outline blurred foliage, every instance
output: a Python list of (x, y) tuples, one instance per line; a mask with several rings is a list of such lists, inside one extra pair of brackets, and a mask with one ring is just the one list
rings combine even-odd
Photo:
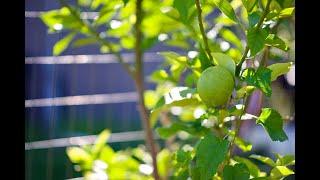
[[(261, 114), (257, 117), (246, 113), (246, 101), (254, 90), (261, 90), (268, 99), (273, 93), (272, 82), (289, 71), (294, 59), (294, 9), (294, 0), (211, 0), (207, 1), (189, 0), (144, 0), (142, 4), (143, 14), (141, 29), (143, 36), (142, 48), (145, 51), (160, 43), (166, 46), (178, 48), (179, 52), (168, 51), (159, 53), (163, 58), (163, 64), (150, 75), (148, 80), (156, 84), (156, 89), (144, 91), (145, 103), (150, 112), (151, 125), (155, 128), (161, 138), (166, 139), (167, 146), (158, 153), (158, 170), (162, 179), (198, 179), (202, 180), (213, 179), (281, 179), (294, 173), (290, 168), (294, 163), (294, 156), (290, 155), (281, 156), (277, 153), (275, 161), (270, 158), (255, 155), (249, 156), (271, 166), (272, 170), (268, 172), (261, 171), (255, 163), (249, 159), (231, 155), (233, 144), (244, 152), (250, 152), (253, 146), (238, 135), (238, 123), (242, 120), (249, 120), (256, 119), (256, 123), (262, 125), (273, 141), (284, 141), (289, 139), (283, 129), (283, 116), (274, 108), (263, 108)], [(53, 55), (60, 55), (71, 43), (73, 48), (98, 43), (102, 53), (118, 53), (124, 50), (130, 51), (134, 49), (135, 41), (134, 25), (136, 21), (135, 10), (135, 0), (116, 0), (112, 1), (102, 0), (79, 0), (76, 5), (68, 4), (61, 0), (62, 8), (43, 13), (41, 17), (43, 21), (49, 28), (49, 33), (57, 33), (68, 31), (67, 35), (55, 44), (53, 51)], [(112, 179), (154, 179), (151, 175), (152, 171), (151, 158), (144, 148), (139, 147), (115, 152), (105, 143), (110, 133), (104, 130), (93, 146), (71, 147), (66, 150), (70, 159), (87, 178), (94, 176), (105, 177)], [(222, 67), (230, 72), (236, 84), (232, 95), (224, 106), (210, 107), (205, 104), (196, 88), (198, 80), (204, 71), (215, 66)], [(81, 18), (81, 14), (86, 9), (98, 11), (98, 15), (93, 19), (87, 19)], [(199, 11), (194, 3), (200, 3), (201, 7), (203, 28), (206, 33), (202, 35), (198, 17)], [(84, 38), (74, 40), (76, 34), (82, 34)], [(233, 122), (235, 122), (235, 128), (231, 128)], [(208, 37), (208, 44), (203, 40)]]

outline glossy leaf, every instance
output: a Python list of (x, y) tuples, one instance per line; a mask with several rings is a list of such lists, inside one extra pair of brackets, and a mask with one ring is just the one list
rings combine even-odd
[(109, 130), (105, 129), (107, 130), (105, 130), (100, 133), (95, 141), (95, 142), (92, 148), (92, 153), (95, 155), (100, 153), (102, 149), (105, 145), (111, 134)]
[(97, 40), (95, 38), (91, 38), (91, 37), (89, 38), (83, 38), (75, 40), (72, 44), (72, 47), (80, 47), (90, 45), (98, 44)]
[(235, 22), (238, 22), (238, 20), (234, 11), (234, 10), (231, 5), (227, 0), (210, 0), (210, 2), (212, 2), (220, 9), (222, 13)]
[(162, 178), (166, 177), (169, 172), (171, 167), (171, 163), (172, 157), (171, 153), (168, 149), (164, 149), (160, 151), (157, 155), (157, 163), (159, 174)]
[(273, 168), (270, 173), (270, 178), (273, 179), (280, 179), (288, 176), (294, 174), (294, 172), (285, 166), (277, 166)]
[(159, 99), (158, 95), (155, 91), (151, 90), (145, 90), (144, 93), (144, 99), (146, 107), (150, 109), (154, 107), (158, 101)]
[(234, 160), (240, 163), (242, 163), (246, 165), (247, 166), (250, 173), (250, 175), (254, 176), (252, 177), (257, 177), (261, 176), (262, 172), (261, 174), (260, 170), (257, 165), (256, 165), (248, 159), (242, 157), (236, 156), (235, 155)]
[(241, 138), (238, 137), (236, 138), (234, 143), (244, 152), (246, 152), (251, 151), (252, 147), (252, 144), (248, 142)]
[(157, 70), (152, 73), (150, 77), (150, 80), (157, 83), (163, 82), (168, 80), (169, 76), (167, 72), (165, 70), (159, 69), (161, 70)]
[(254, 86), (258, 88), (263, 92), (269, 97), (270, 97), (272, 93), (271, 84), (271, 75), (272, 71), (270, 69), (263, 67), (259, 67), (256, 72), (253, 68), (251, 68), (245, 69), (241, 76), (242, 80), (243, 80), (249, 84), (247, 85), (251, 85)]
[(252, 154), (254, 155), (250, 155), (250, 158), (256, 159), (272, 167), (275, 167), (276, 165), (276, 164), (271, 158), (259, 155)]
[(262, 50), (265, 44), (265, 41), (268, 35), (266, 30), (262, 29), (250, 28), (247, 33), (248, 45), (250, 49), (250, 56), (254, 56)]
[(200, 141), (196, 149), (196, 168), (198, 168), (200, 175), (199, 179), (202, 180), (207, 180), (211, 178), (216, 172), (218, 167), (224, 160), (227, 154), (229, 143), (227, 140), (221, 139), (217, 137), (210, 133), (207, 135), (202, 139)]
[(255, 89), (255, 87), (253, 86), (244, 86), (240, 88), (240, 89), (236, 91), (236, 98), (237, 98), (239, 99), (245, 97), (243, 96), (247, 96), (251, 94)]
[(80, 13), (77, 11), (72, 7), (68, 8), (64, 7), (63, 8), (55, 10), (48, 11), (40, 15), (41, 20), (48, 26), (50, 31), (53, 32), (58, 32), (62, 30), (67, 29), (77, 31), (82, 33), (88, 35), (90, 31), (89, 30), (83, 23), (80, 18)]
[(226, 180), (249, 180), (250, 176), (249, 170), (248, 170), (247, 166), (241, 163), (238, 163), (233, 166), (228, 165), (224, 167), (223, 174), (223, 179)]
[(193, 1), (195, 0), (174, 0), (173, 5), (174, 8), (177, 9), (180, 15), (181, 20), (186, 23), (187, 23), (187, 22), (190, 12), (189, 13), (189, 8), (193, 6), (195, 2)]
[(271, 81), (274, 81), (275, 80), (280, 76), (289, 72), (290, 68), (292, 65), (292, 63), (290, 62), (288, 63), (276, 63), (271, 65), (267, 67), (268, 69), (272, 70), (271, 75)]
[(289, 155), (281, 156), (280, 154), (276, 153), (275, 154), (277, 157), (276, 165), (279, 166), (287, 166), (294, 165), (295, 163), (295, 156), (293, 155)]
[(76, 34), (77, 33), (71, 33), (69, 34), (60, 40), (56, 42), (53, 48), (53, 55), (55, 55), (56, 56), (61, 54), (68, 46), (73, 39)]
[(289, 49), (288, 45), (280, 38), (274, 34), (269, 34), (265, 41), (265, 44), (270, 46), (278, 48), (284, 51), (288, 51)]
[(251, 12), (257, 3), (257, 0), (242, 0), (243, 5), (244, 5), (248, 12)]
[(295, 8), (293, 7), (289, 8), (286, 8), (280, 11), (279, 16), (279, 18), (286, 18), (291, 17), (294, 13)]
[(82, 163), (87, 162), (91, 160), (91, 158), (90, 154), (81, 148), (79, 147), (70, 147), (66, 149), (68, 157), (72, 161), (70, 162), (77, 163)]
[(258, 123), (256, 124), (261, 124), (265, 129), (268, 133), (270, 137), (273, 141), (279, 141), (281, 142), (287, 140), (288, 138), (286, 134), (283, 129), (283, 120), (280, 114), (276, 111), (270, 108), (263, 108), (261, 113), (259, 117), (256, 122)]
[(249, 28), (251, 28), (255, 27), (255, 26), (259, 21), (261, 16), (261, 12), (257, 11), (253, 12), (248, 15), (249, 24)]
[(98, 17), (94, 20), (94, 24), (97, 25), (101, 25), (107, 23), (112, 17), (114, 13), (114, 11), (112, 7), (106, 7), (108, 8), (103, 8), (100, 12)]
[(158, 117), (158, 116), (163, 110), (167, 110), (172, 107), (175, 106), (182, 107), (195, 105), (199, 105), (200, 103), (200, 101), (196, 98), (184, 98), (186, 99), (176, 100), (175, 101), (168, 103), (166, 101), (166, 104), (162, 106), (156, 108), (152, 110), (151, 114), (150, 115), (150, 121), (152, 126), (154, 126)]

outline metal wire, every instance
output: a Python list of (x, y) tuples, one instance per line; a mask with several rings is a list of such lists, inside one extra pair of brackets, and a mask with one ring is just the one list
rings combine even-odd
[(88, 95), (71, 96), (63, 97), (47, 98), (39, 99), (35, 99), (25, 100), (25, 108), (36, 107), (57, 106), (70, 106), (81, 105), (102, 104), (124, 103), (131, 102), (136, 102), (137, 100), (137, 96), (136, 92), (126, 92), (124, 93), (100, 94)]
[[(76, 146), (80, 146), (85, 145), (92, 144), (96, 141), (97, 135), (89, 135), (87, 136), (82, 136), (63, 138), (55, 139), (39, 141), (25, 143), (25, 150), (45, 149), (49, 149), (61, 147)], [(144, 131), (127, 131), (129, 132), (112, 133), (108, 141), (108, 143), (128, 142), (133, 141), (137, 141), (144, 140)], [(155, 133), (155, 139), (159, 138)]]
[[(99, 12), (81, 12), (80, 16), (82, 20), (83, 19), (94, 19), (99, 16)], [(45, 11), (25, 11), (25, 18), (39, 18), (41, 14), (47, 12)]]
[[(54, 56), (49, 56), (29, 57), (25, 57), (25, 64), (101, 64), (118, 63), (116, 56), (112, 54), (98, 54), (96, 55), (76, 55)], [(153, 52), (147, 52), (146, 51), (145, 56), (146, 57), (144, 62), (149, 63), (157, 63), (162, 62), (162, 59), (157, 53)], [(134, 53), (121, 53), (123, 57), (125, 62), (132, 63), (134, 58)]]

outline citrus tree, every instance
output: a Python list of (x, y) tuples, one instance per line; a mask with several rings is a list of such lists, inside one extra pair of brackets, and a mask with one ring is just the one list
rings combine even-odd
[[(263, 107), (261, 102), (252, 97), (253, 92), (266, 100), (272, 95), (272, 82), (289, 71), (294, 59), (294, 0), (129, 0), (79, 0), (74, 4), (61, 0), (61, 8), (45, 12), (40, 16), (49, 29), (49, 33), (69, 32), (53, 46), (53, 54), (58, 55), (69, 46), (77, 47), (95, 44), (99, 46), (102, 53), (112, 53), (134, 81), (139, 99), (139, 110), (145, 132), (146, 148), (140, 147), (115, 152), (111, 147), (105, 144), (110, 133), (108, 130), (103, 131), (93, 146), (69, 147), (67, 153), (70, 159), (87, 178), (99, 177), (103, 179), (224, 179), (229, 180), (238, 179), (282, 179), (294, 173), (291, 167), (295, 162), (294, 155), (281, 155), (276, 153), (274, 158), (253, 154), (247, 158), (239, 156), (233, 152), (237, 148), (249, 154), (253, 146), (239, 135), (243, 121), (254, 121), (258, 126), (262, 126), (272, 141), (286, 142), (288, 137), (283, 129), (285, 121), (280, 113), (271, 107)], [(178, 50), (157, 53), (165, 59), (161, 66), (151, 74), (147, 80), (157, 84), (156, 89), (144, 90), (143, 59), (144, 52), (158, 44), (171, 47)], [(122, 56), (122, 51), (132, 51), (135, 55), (134, 63), (128, 63)], [(257, 160), (270, 166), (270, 172), (264, 172), (251, 160)], [(83, 17), (87, 10), (99, 12), (95, 18), (87, 19)], [(154, 137), (153, 128), (159, 137), (165, 140), (165, 146), (159, 146)], [(253, 103), (258, 108), (253, 114), (248, 108)]]

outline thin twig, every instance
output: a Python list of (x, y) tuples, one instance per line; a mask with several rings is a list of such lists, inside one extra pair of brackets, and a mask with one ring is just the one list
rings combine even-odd
[[(229, 155), (227, 161), (228, 162), (229, 162), (231, 157), (232, 157), (233, 150), (235, 142), (235, 140), (239, 135), (240, 130), (242, 122), (241, 119), (244, 114), (245, 114), (247, 106), (244, 106), (242, 110), (242, 112), (240, 116), (235, 121), (235, 133), (233, 138), (230, 144), (228, 151)], [(246, 104), (247, 101), (247, 98), (244, 97), (243, 100)]]
[[(259, 21), (256, 27), (255, 26), (255, 31), (257, 31), (262, 25), (266, 16), (268, 15), (270, 6), (272, 0), (268, 0), (266, 7), (266, 8)], [(236, 76), (239, 76), (242, 66), (242, 65), (246, 58), (249, 51), (249, 50), (248, 41), (243, 55), (239, 63), (236, 68)]]
[(208, 40), (204, 30), (204, 28), (202, 20), (202, 11), (201, 7), (200, 2), (199, 0), (196, 0), (196, 4), (198, 15), (198, 20), (200, 29), (203, 39), (206, 52), (208, 56), (211, 61), (213, 60), (210, 49), (208, 44)]
[(145, 131), (146, 141), (151, 153), (153, 168), (154, 168), (153, 175), (155, 179), (155, 180), (159, 180), (160, 178), (159, 177), (157, 165), (157, 153), (156, 146), (151, 127), (150, 125), (149, 116), (147, 109), (144, 102), (144, 95), (143, 64), (143, 53), (141, 45), (142, 38), (141, 25), (143, 13), (142, 10), (142, 0), (136, 0), (136, 22), (134, 26), (135, 30), (135, 35), (136, 39), (135, 44), (135, 70), (136, 68), (135, 80), (136, 88), (138, 93), (139, 101), (139, 111)]

